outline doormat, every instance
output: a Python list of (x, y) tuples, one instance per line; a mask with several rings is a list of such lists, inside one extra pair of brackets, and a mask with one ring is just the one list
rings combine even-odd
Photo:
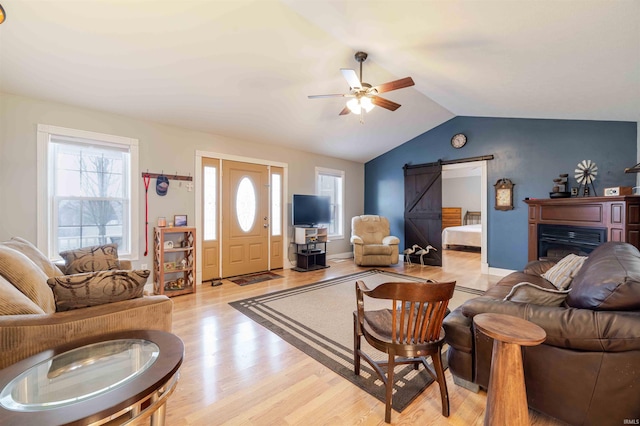
[(253, 284), (270, 280), (275, 279), (284, 278), (277, 274), (270, 272), (260, 272), (262, 273), (257, 273), (228, 278), (232, 282), (236, 284), (241, 286)]

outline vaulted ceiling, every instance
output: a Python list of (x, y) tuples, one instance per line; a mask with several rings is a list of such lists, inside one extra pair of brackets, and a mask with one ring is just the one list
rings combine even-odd
[[(633, 0), (446, 1), (206, 0), (170, 1), (121, 0), (1, 0), (8, 18), (0, 27), (0, 91), (42, 99), (253, 141), (286, 146), (361, 162), (365, 162), (458, 115), (475, 116), (624, 121), (640, 121), (640, 2)], [(364, 116), (364, 125), (355, 115), (338, 116), (346, 101), (341, 98), (308, 100), (307, 95), (349, 92), (339, 68), (359, 69), (353, 54), (360, 49), (370, 54), (363, 66), (363, 80), (374, 85), (411, 75), (416, 86), (383, 94), (403, 106), (393, 113), (378, 107)]]

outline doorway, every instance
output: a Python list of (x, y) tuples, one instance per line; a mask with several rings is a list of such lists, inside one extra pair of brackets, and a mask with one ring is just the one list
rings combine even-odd
[[(481, 215), (480, 221), (481, 229), (480, 262), (480, 266), (481, 272), (485, 274), (489, 272), (487, 246), (487, 192), (488, 188), (487, 179), (487, 163), (486, 160), (475, 161), (451, 164), (446, 164), (442, 166), (442, 197), (443, 207), (461, 207), (461, 221), (464, 225), (464, 218), (466, 211), (480, 211)], [(456, 199), (447, 195), (452, 191), (464, 192), (469, 195)], [(469, 188), (461, 188), (460, 184), (472, 186)], [(450, 183), (453, 180), (458, 180), (455, 184)]]
[(262, 160), (196, 151), (196, 225), (199, 229), (200, 256), (196, 259), (197, 283), (210, 280), (282, 268), (283, 264), (284, 243), (287, 237), (284, 224), (287, 168), (286, 164), (270, 162)]

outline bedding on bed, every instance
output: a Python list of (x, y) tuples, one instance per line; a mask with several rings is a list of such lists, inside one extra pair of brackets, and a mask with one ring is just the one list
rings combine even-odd
[(468, 225), (449, 227), (445, 228), (442, 232), (442, 242), (444, 249), (449, 245), (455, 245), (475, 247), (481, 247), (482, 233), (481, 224), (471, 224), (473, 225)]

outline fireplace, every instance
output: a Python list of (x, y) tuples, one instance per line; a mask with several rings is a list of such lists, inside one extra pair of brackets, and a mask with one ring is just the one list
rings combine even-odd
[(640, 249), (640, 196), (635, 196), (583, 197), (544, 199), (526, 199), (525, 202), (528, 206), (528, 261), (546, 257), (562, 258), (565, 253), (587, 254), (605, 241), (620, 241), (629, 243)]
[(582, 256), (586, 256), (598, 246), (607, 240), (607, 229), (594, 227), (582, 227), (559, 225), (539, 224), (537, 233), (538, 237), (538, 256), (543, 259), (558, 260), (571, 253)]

